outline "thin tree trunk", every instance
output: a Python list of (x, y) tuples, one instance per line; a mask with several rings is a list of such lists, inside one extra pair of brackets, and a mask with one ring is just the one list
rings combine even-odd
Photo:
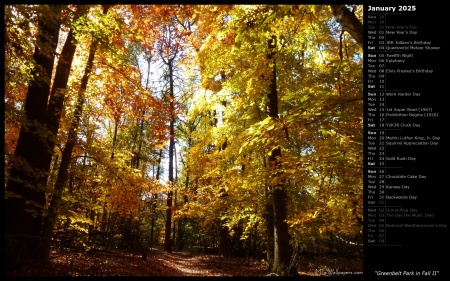
[(176, 247), (178, 251), (181, 251), (183, 247), (183, 243), (184, 227), (184, 220), (185, 219), (181, 218), (177, 220), (178, 224), (177, 230), (177, 234)]
[(172, 188), (174, 181), (173, 168), (174, 170), (174, 162), (173, 162), (175, 142), (174, 141), (174, 125), (175, 121), (174, 110), (175, 112), (174, 103), (174, 91), (173, 68), (173, 60), (169, 58), (168, 62), (169, 72), (169, 79), (170, 103), (171, 114), (170, 127), (169, 153), (169, 169), (168, 173), (169, 175), (168, 179), (169, 179), (170, 188), (167, 194), (167, 206), (166, 215), (165, 238), (165, 243), (164, 245), (165, 251), (169, 253), (172, 252), (171, 232), (172, 216), (172, 201), (173, 193)]
[[(153, 246), (154, 238), (154, 229), (156, 217), (157, 197), (157, 193), (155, 193), (152, 195), (151, 204), (151, 209), (152, 213), (151, 224), (150, 240), (150, 244), (151, 248)], [(159, 154), (157, 169), (155, 179), (158, 180), (159, 180), (160, 176), (160, 171), (161, 167), (160, 167), (162, 156), (162, 149), (160, 149)]]
[(106, 230), (108, 217), (108, 211), (106, 207), (107, 205), (108, 204), (104, 203), (102, 212), (101, 221), (100, 230), (103, 234)]
[(272, 268), (274, 259), (274, 221), (273, 200), (272, 191), (268, 188), (266, 189), (265, 200), (266, 198), (265, 207), (265, 219), (266, 241), (266, 257), (268, 265), (269, 270)]
[[(186, 218), (182, 218), (180, 224), (181, 225), (180, 228), (179, 233), (180, 237), (179, 241), (178, 250), (180, 251), (184, 248), (184, 244), (185, 222)], [(187, 195), (183, 195), (183, 203), (186, 204), (188, 203), (188, 197)], [(188, 187), (189, 177), (188, 175), (186, 179), (187, 180), (186, 187), (186, 191)]]
[[(184, 245), (184, 240), (185, 226), (184, 228), (185, 222), (185, 218), (181, 218), (179, 222), (178, 237), (179, 237), (177, 241), (177, 250), (180, 251), (183, 249)], [(186, 166), (186, 176), (184, 190), (188, 192), (189, 187), (190, 175), (189, 170)], [(183, 205), (188, 203), (188, 198), (186, 194), (184, 194), (183, 197)], [(189, 149), (191, 146), (191, 138), (188, 138), (187, 143)], [(185, 165), (188, 162), (183, 162), (183, 158), (181, 158), (182, 163)]]
[[(177, 183), (178, 179), (177, 159), (176, 147), (174, 145), (174, 159), (175, 177), (174, 184)], [(173, 228), (172, 239), (174, 246), (176, 243), (176, 238), (178, 238), (177, 234), (177, 230), (176, 226), (178, 222), (177, 220), (173, 220)], [(176, 211), (177, 205), (177, 193), (178, 195), (177, 189), (175, 189), (174, 196), (174, 205)]]

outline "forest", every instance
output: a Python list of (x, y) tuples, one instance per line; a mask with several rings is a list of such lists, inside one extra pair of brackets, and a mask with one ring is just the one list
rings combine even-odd
[(5, 267), (7, 275), (139, 275), (143, 276), (160, 275), (254, 275), (299, 276), (335, 270), (362, 272), (363, 238), (363, 7), (359, 5), (109, 5), (23, 5), (4, 5), (4, 69), (5, 143), (4, 199)]

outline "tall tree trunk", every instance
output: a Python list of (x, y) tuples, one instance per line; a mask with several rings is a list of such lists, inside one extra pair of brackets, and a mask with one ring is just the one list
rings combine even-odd
[[(272, 190), (268, 185), (265, 190), (265, 210), (264, 214), (265, 224), (266, 239), (265, 244), (267, 264), (268, 264), (268, 269), (271, 270), (273, 265), (274, 255), (274, 220), (273, 201)], [(267, 167), (266, 157), (264, 155), (263, 160), (263, 164), (264, 168), (268, 168)]]
[[(56, 143), (60, 120), (64, 106), (64, 99), (68, 80), (72, 63), (76, 48), (76, 41), (73, 29), (71, 29), (61, 52), (56, 69), (54, 80), (50, 94), (46, 115), (46, 123), (50, 136), (46, 141), (46, 148), (43, 152), (41, 159), (45, 174), (49, 174), (51, 161), (54, 153), (54, 147)], [(48, 231), (43, 229), (45, 223), (40, 226), (42, 241), (36, 255), (41, 260), (46, 260), (49, 256), (49, 247), (51, 236), (47, 233), (44, 234), (43, 231)], [(74, 21), (83, 15), (88, 9), (82, 5), (76, 8), (77, 10)], [(41, 177), (42, 182), (39, 183), (46, 188), (48, 175), (47, 177)], [(46, 220), (46, 216), (44, 216), (42, 220)]]
[[(36, 261), (40, 257), (36, 255), (41, 243), (40, 238), (40, 227), (45, 199), (45, 187), (48, 169), (42, 160), (48, 149), (44, 135), (46, 135), (45, 129), (47, 101), (50, 90), (50, 84), (60, 27), (59, 23), (62, 7), (58, 5), (43, 7), (49, 11), (42, 11), (38, 20), (38, 36), (33, 58), (36, 63), (31, 75), (36, 78), (31, 81), (27, 91), (24, 108), (27, 124), (22, 125), (14, 155), (14, 163), (9, 174), (6, 185), (6, 191), (15, 195), (14, 197), (8, 197), (5, 201), (5, 265), (7, 271), (19, 267), (24, 264)], [(49, 15), (53, 20), (48, 20)]]
[[(172, 236), (173, 245), (176, 245), (176, 238), (178, 238), (177, 230), (176, 225), (180, 225), (178, 221), (174, 219), (173, 221), (173, 225)], [(174, 183), (177, 183), (178, 179), (177, 159), (177, 155), (176, 148), (174, 145), (174, 161), (175, 175), (175, 179)], [(178, 195), (177, 189), (175, 189), (174, 196), (174, 200), (173, 204), (176, 210), (178, 205), (177, 204), (177, 193)]]
[[(83, 110), (83, 106), (85, 101), (85, 94), (87, 87), (89, 77), (92, 70), (93, 62), (98, 43), (100, 43), (95, 38), (90, 47), (88, 59), (84, 74), (81, 81), (81, 85), (78, 92), (77, 101), (71, 128), (68, 134), (68, 138), (66, 144), (62, 153), (62, 157), (57, 176), (47, 215), (44, 219), (43, 226), (43, 230), (42, 234), (45, 239), (44, 244), (44, 257), (48, 260), (50, 253), (50, 239), (51, 239), (55, 223), (57, 217), (63, 189), (68, 177), (68, 170), (73, 150), (77, 142), (77, 132), (80, 122)], [(102, 14), (106, 14), (109, 6), (105, 6)]]
[[(108, 216), (107, 208), (107, 204), (105, 201), (103, 209), (104, 215), (104, 221), (102, 218), (102, 229), (107, 232), (104, 234), (108, 237), (111, 232), (112, 234), (116, 219), (118, 214), (117, 211), (110, 211)], [(118, 129), (119, 119), (120, 121), (120, 116), (114, 119), (115, 124), (114, 128), (112, 146), (112, 151), (110, 157), (111, 160), (113, 160), (115, 156), (115, 148), (117, 140)], [(110, 179), (108, 179), (108, 190), (107, 194), (109, 194), (111, 190)], [(109, 248), (111, 243), (108, 240), (107, 245), (108, 250)]]
[[(185, 222), (185, 218), (181, 218), (179, 222), (178, 237), (179, 237), (177, 241), (177, 250), (180, 251), (183, 249), (184, 245)], [(190, 175), (189, 168), (185, 165), (187, 165), (188, 161), (183, 161), (183, 158), (181, 158), (181, 161), (185, 167), (186, 173), (185, 185), (184, 188), (186, 193), (189, 189)], [(183, 194), (183, 205), (187, 204), (188, 200), (188, 196), (185, 194)], [(189, 136), (187, 140), (187, 145), (188, 149), (191, 148), (192, 140)]]
[[(156, 217), (157, 197), (157, 193), (155, 193), (152, 195), (151, 204), (151, 209), (152, 213), (151, 224), (150, 240), (150, 244), (151, 248), (153, 246), (154, 238), (154, 229)], [(159, 154), (159, 156), (157, 164), (158, 165), (157, 168), (155, 179), (158, 181), (160, 177), (160, 171), (161, 167), (160, 166), (162, 158), (162, 149), (160, 149)]]
[(226, 223), (226, 219), (224, 219), (218, 218), (219, 228), (219, 252), (223, 257), (228, 258), (229, 258), (230, 254), (229, 235), (229, 230), (228, 226), (224, 225)]
[[(218, 218), (219, 242), (219, 252), (222, 256), (226, 258), (230, 258), (232, 242), (229, 236), (230, 228), (226, 225), (227, 219)], [(214, 109), (213, 114), (212, 127), (216, 127), (218, 123), (218, 112)], [(225, 201), (228, 196), (226, 189), (222, 187), (219, 191), (220, 198)], [(227, 147), (228, 143), (226, 137), (224, 141), (219, 147), (219, 152), (224, 151)], [(223, 217), (227, 214), (227, 207), (225, 207), (220, 210), (220, 216)], [(226, 82), (225, 81), (224, 75), (221, 76), (222, 82)], [(226, 101), (222, 101), (223, 106), (226, 107)], [(221, 118), (224, 118), (225, 114), (224, 112)], [(220, 178), (217, 180), (220, 181)]]
[(173, 59), (168, 59), (169, 76), (170, 108), (171, 112), (169, 146), (169, 165), (168, 178), (170, 186), (167, 195), (166, 225), (165, 226), (165, 243), (164, 245), (165, 251), (169, 253), (172, 252), (171, 232), (172, 216), (172, 201), (173, 193), (172, 189), (174, 181), (173, 168), (174, 170), (174, 163), (173, 161), (175, 144), (174, 135), (175, 134), (174, 129), (175, 118), (174, 114), (175, 110), (174, 105), (174, 91), (173, 68)]
[(265, 220), (266, 242), (266, 257), (268, 265), (269, 270), (273, 267), (274, 253), (274, 221), (273, 200), (272, 191), (267, 188), (266, 191), (265, 198), (266, 196), (265, 209)]
[[(281, 275), (288, 275), (287, 269), (290, 261), (289, 244), (288, 227), (286, 221), (287, 216), (286, 195), (283, 183), (279, 183), (274, 186), (271, 186), (273, 199), (274, 223), (274, 259), (272, 268), (272, 272)], [(278, 102), (276, 78), (277, 80), (275, 53), (276, 55), (276, 37), (272, 35), (268, 42), (268, 53), (267, 58), (269, 62), (273, 62), (272, 72), (269, 89), (267, 106), (270, 118), (278, 119)], [(281, 156), (281, 148), (278, 146), (272, 150), (269, 159), (269, 167), (274, 176), (278, 176), (281, 166), (281, 162), (279, 159)]]
[[(54, 152), (54, 147), (56, 143), (56, 139), (59, 129), (60, 120), (64, 106), (64, 102), (67, 84), (69, 78), (71, 66), (73, 61), (77, 43), (75, 38), (73, 29), (71, 29), (68, 34), (60, 55), (56, 69), (53, 83), (47, 107), (46, 118), (46, 124), (50, 134), (50, 136), (47, 140), (47, 148), (41, 160), (45, 166), (45, 171), (49, 172), (51, 162)], [(87, 6), (79, 5), (73, 21), (75, 21), (86, 13), (87, 9)], [(43, 184), (45, 186), (47, 178)]]
[[(178, 220), (177, 241), (176, 246), (178, 251), (182, 251), (184, 246), (184, 235), (185, 231), (184, 227), (185, 223), (185, 218), (181, 218)], [(186, 194), (182, 196), (183, 200), (183, 205), (187, 203), (188, 202), (188, 198)], [(186, 178), (185, 190), (187, 190), (188, 189), (189, 175), (187, 175)]]

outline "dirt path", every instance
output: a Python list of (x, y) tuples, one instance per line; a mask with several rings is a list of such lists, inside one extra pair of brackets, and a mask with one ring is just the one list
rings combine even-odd
[(160, 250), (154, 250), (155, 252), (153, 258), (162, 263), (165, 267), (170, 268), (177, 272), (182, 276), (261, 276), (267, 273), (263, 263), (252, 261), (248, 262), (243, 259), (234, 258), (232, 259), (226, 259), (218, 255), (211, 255), (197, 254), (186, 252), (179, 252), (167, 253)]

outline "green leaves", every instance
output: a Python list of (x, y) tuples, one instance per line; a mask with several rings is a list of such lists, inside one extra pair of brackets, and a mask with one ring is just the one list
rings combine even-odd
[(262, 22), (261, 26), (263, 27), (267, 24), (271, 23), (272, 21), (278, 17), (278, 11), (272, 11), (272, 13)]
[(266, 117), (261, 123), (261, 125), (266, 125), (270, 123), (273, 119), (272, 117)]
[(235, 37), (234, 45), (239, 49), (241, 46), (241, 41), (242, 33), (238, 33)]

